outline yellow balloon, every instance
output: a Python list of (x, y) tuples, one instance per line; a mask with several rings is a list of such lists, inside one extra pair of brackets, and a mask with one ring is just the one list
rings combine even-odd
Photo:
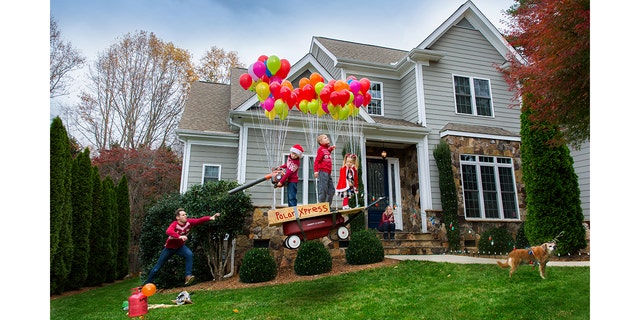
[(267, 99), (270, 93), (269, 85), (265, 82), (261, 82), (256, 85), (256, 92), (260, 101), (263, 102)]

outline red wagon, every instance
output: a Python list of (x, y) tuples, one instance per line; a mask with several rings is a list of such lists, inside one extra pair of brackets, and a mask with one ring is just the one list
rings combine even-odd
[[(269, 222), (269, 226), (282, 225), (284, 235), (288, 236), (284, 240), (285, 247), (292, 249), (297, 249), (303, 241), (311, 240), (327, 236), (332, 240), (346, 240), (349, 236), (350, 232), (347, 226), (352, 220), (362, 214), (365, 210), (381, 201), (385, 197), (381, 197), (367, 206), (348, 209), (331, 211), (328, 203), (320, 203), (281, 208), (268, 211)], [(273, 172), (253, 181), (228, 191), (229, 195), (248, 188), (266, 180), (270, 180), (275, 186), (282, 177), (284, 172), (280, 170), (274, 170)], [(345, 221), (344, 215), (349, 216)]]
[[(283, 233), (287, 236), (284, 241), (285, 248), (293, 249), (297, 249), (303, 241), (311, 240), (327, 236), (332, 240), (344, 240), (349, 237), (350, 232), (347, 226), (350, 222), (361, 214), (367, 209), (384, 198), (380, 198), (366, 207), (358, 207), (350, 209), (330, 211), (326, 209), (320, 209), (316, 215), (310, 216), (303, 211), (306, 208), (319, 208), (313, 206), (328, 207), (328, 203), (315, 204), (283, 209), (293, 211), (295, 219), (282, 222)], [(279, 211), (273, 210), (269, 213), (271, 226), (279, 223), (277, 221), (273, 223), (271, 218), (273, 213)], [(344, 215), (350, 216), (345, 220)], [(290, 214), (289, 216), (284, 218), (291, 218)], [(298, 212), (300, 208), (302, 212)]]

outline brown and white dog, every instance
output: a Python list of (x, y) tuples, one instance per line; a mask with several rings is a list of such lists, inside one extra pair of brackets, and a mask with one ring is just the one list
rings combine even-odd
[(497, 261), (497, 263), (500, 267), (505, 268), (510, 267), (509, 278), (513, 274), (520, 265), (526, 263), (538, 263), (540, 275), (545, 280), (545, 268), (547, 263), (550, 259), (551, 254), (556, 248), (556, 242), (546, 242), (539, 246), (534, 246), (527, 249), (515, 249), (509, 253), (508, 258), (505, 262)]

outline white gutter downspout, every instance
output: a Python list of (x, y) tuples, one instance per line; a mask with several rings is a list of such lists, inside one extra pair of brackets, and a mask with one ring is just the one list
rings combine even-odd
[(234, 275), (235, 268), (234, 266), (236, 242), (236, 238), (235, 237), (232, 241), (231, 255), (230, 253), (231, 259), (230, 272), (222, 277), (225, 279), (228, 278)]
[(246, 146), (247, 128), (241, 125), (234, 122), (230, 116), (228, 120), (230, 124), (239, 128), (238, 154), (237, 169), (238, 170), (237, 175), (237, 181), (242, 184), (246, 178), (246, 169), (245, 165), (246, 155)]
[[(245, 179), (246, 169), (243, 165), (245, 163), (246, 155), (246, 140), (247, 132), (246, 127), (243, 126), (234, 122), (230, 116), (228, 120), (230, 124), (239, 128), (238, 154), (238, 158), (237, 167), (238, 168), (237, 179), (239, 183), (243, 183)], [(230, 272), (223, 276), (223, 280), (234, 275), (235, 269), (234, 263), (235, 259), (236, 237), (232, 241), (232, 246), (230, 255), (231, 263), (230, 268)]]

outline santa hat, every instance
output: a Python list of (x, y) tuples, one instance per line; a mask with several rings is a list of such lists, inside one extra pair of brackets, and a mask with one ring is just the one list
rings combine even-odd
[(292, 148), (291, 146), (290, 152), (294, 153), (300, 157), (301, 157), (303, 152), (304, 152), (303, 148), (298, 144), (295, 144)]

